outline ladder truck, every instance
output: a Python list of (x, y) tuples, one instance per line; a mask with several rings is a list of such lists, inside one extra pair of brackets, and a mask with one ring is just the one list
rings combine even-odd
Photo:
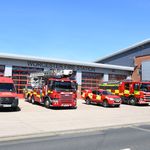
[(77, 85), (76, 80), (72, 78), (73, 71), (71, 70), (48, 70), (50, 71), (46, 71), (33, 73), (30, 74), (30, 80), (32, 87), (34, 87), (29, 97), (29, 101), (34, 104), (34, 103), (38, 103), (43, 104), (46, 108), (53, 107), (64, 107), (77, 108)]

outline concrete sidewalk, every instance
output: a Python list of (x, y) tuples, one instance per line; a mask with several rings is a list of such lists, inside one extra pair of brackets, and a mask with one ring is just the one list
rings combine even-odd
[(20, 108), (21, 110), (17, 112), (7, 111), (1, 111), (0, 114), (0, 135), (1, 139), (5, 137), (10, 137), (23, 135), (36, 134), (40, 134), (53, 132), (58, 133), (62, 131), (86, 129), (93, 128), (97, 128), (113, 126), (119, 126), (137, 123), (150, 122), (150, 106), (135, 106), (123, 105), (122, 104), (120, 108), (104, 108), (100, 106), (94, 105), (86, 105), (83, 100), (78, 100), (78, 108), (76, 109), (47, 109), (39, 105), (34, 105), (24, 101), (25, 100), (20, 100)]

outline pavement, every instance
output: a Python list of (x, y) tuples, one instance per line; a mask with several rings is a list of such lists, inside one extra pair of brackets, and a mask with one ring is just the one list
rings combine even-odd
[(16, 138), (22, 138), (50, 134), (55, 134), (71, 132), (80, 132), (83, 130), (98, 130), (101, 128), (107, 128), (111, 127), (124, 126), (134, 124), (146, 123), (150, 123), (150, 106), (137, 106), (123, 105), (119, 108), (103, 108), (102, 106), (94, 105), (86, 105), (83, 100), (78, 100), (78, 109), (48, 109), (42, 106), (38, 105), (34, 105), (30, 103), (26, 102), (22, 99), (21, 99), (19, 104), (20, 110), (15, 112), (8, 110), (4, 110), (4, 109), (0, 111), (0, 140), (6, 140)]
[(132, 125), (134, 126), (129, 127), (110, 129), (104, 130), (84, 133), (72, 134), (68, 134), (51, 136), (47, 137), (33, 138), (20, 140), (10, 141), (0, 142), (0, 150), (61, 150), (112, 150), (149, 150), (150, 148), (150, 141), (149, 143), (150, 135), (150, 125), (143, 125), (138, 126)]

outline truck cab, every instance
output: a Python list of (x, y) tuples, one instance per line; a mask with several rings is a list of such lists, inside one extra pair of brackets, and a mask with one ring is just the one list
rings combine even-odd
[(18, 100), (19, 102), (17, 95), (15, 87), (12, 79), (7, 77), (0, 77), (0, 107), (6, 107), (11, 108), (15, 110), (18, 108)]

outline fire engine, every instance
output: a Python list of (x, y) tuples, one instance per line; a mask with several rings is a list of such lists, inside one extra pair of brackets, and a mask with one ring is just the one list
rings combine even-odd
[(34, 87), (32, 92), (30, 92), (30, 100), (33, 104), (37, 102), (38, 103), (43, 104), (46, 108), (53, 107), (67, 107), (76, 108), (77, 106), (77, 84), (75, 80), (76, 79), (72, 79), (71, 76), (73, 73), (73, 71), (71, 70), (52, 70), (48, 71), (44, 71), (42, 72), (32, 73), (30, 75), (31, 83), (32, 87)]
[(141, 104), (149, 104), (150, 100), (150, 82), (139, 82), (127, 81), (124, 81), (120, 82), (105, 82), (101, 84), (100, 85), (100, 89), (104, 89), (110, 91), (115, 94), (120, 96), (122, 100), (123, 103), (134, 105)]
[(105, 107), (112, 106), (119, 107), (121, 103), (121, 98), (119, 96), (115, 95), (108, 91), (99, 89), (96, 89), (92, 90), (86, 90), (82, 91), (82, 98), (85, 100), (86, 104), (94, 103), (98, 104), (102, 104)]
[(19, 102), (16, 91), (13, 80), (11, 79), (13, 78), (5, 77), (0, 77), (0, 107), (4, 107), (11, 108), (14, 110), (17, 110), (18, 108), (18, 104)]

